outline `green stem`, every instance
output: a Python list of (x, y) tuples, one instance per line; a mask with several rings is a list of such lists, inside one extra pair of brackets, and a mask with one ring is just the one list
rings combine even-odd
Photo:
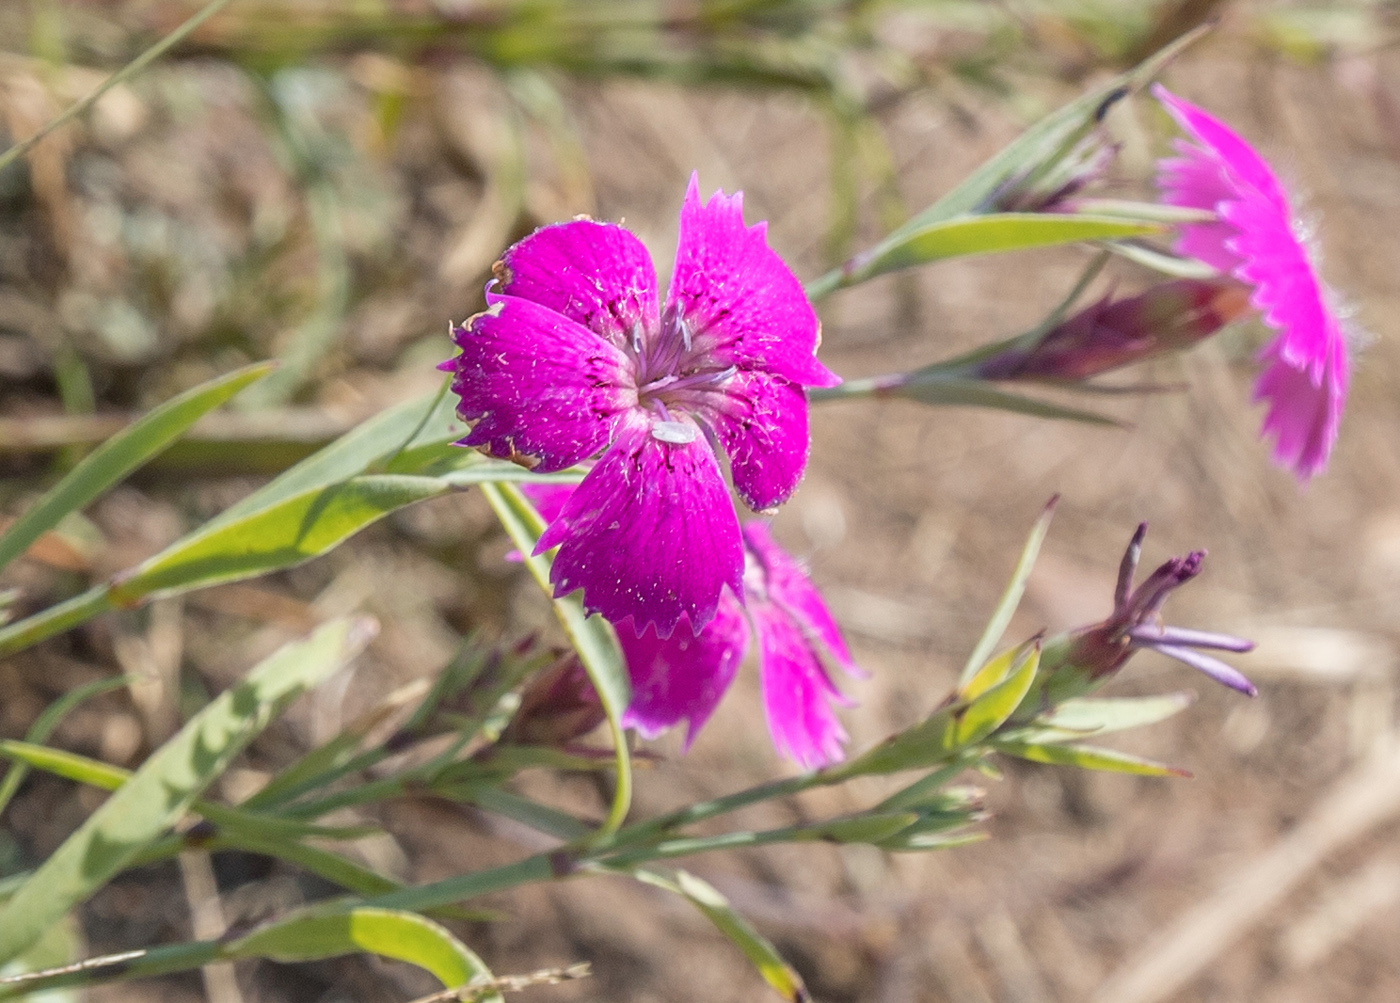
[(453, 877), (429, 884), (368, 898), (363, 902), (365, 906), (421, 912), (454, 904), (463, 900), (529, 883), (561, 877), (572, 870), (573, 865), (565, 858), (562, 863), (555, 853), (544, 853), (504, 866)]
[(0, 999), (31, 998), (39, 993), (74, 986), (83, 986), (122, 979), (146, 977), (196, 969), (218, 960), (223, 950), (218, 942), (193, 942), (148, 950), (127, 952), (91, 959), (58, 969), (0, 980)]
[(844, 287), (846, 283), (844, 268), (839, 266), (819, 277), (809, 282), (804, 286), (804, 290), (809, 300), (818, 300)]
[(116, 608), (110, 597), (110, 586), (103, 584), (16, 623), (0, 629), (0, 658), (15, 653), (72, 628), (99, 614)]
[(662, 816), (624, 828), (609, 841), (598, 844), (598, 851), (646, 842), (669, 831), (733, 812), (757, 803), (775, 798), (792, 796), (813, 788), (841, 782), (850, 776), (842, 765), (828, 769), (763, 784), (709, 801), (697, 803)]
[(230, 4), (233, 0), (212, 0), (206, 6), (172, 32), (151, 46), (129, 63), (110, 77), (91, 93), (71, 106), (33, 135), (0, 154), (0, 172), (4, 170), (52, 133), (88, 110), (103, 96), (114, 87), (135, 76), (180, 43), (206, 21)]

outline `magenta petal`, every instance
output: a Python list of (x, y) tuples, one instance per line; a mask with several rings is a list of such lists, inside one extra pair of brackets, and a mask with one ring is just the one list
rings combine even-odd
[(755, 589), (761, 589), (767, 600), (786, 610), (789, 616), (810, 635), (819, 639), (843, 670), (852, 675), (865, 676), (855, 663), (837, 626), (819, 592), (799, 563), (776, 543), (765, 523), (756, 521), (745, 524), (743, 534), (750, 560), (761, 573)]
[(648, 329), (656, 327), (658, 312), (657, 282), (652, 260), (644, 245), (626, 229), (615, 224), (580, 219), (541, 228), (506, 250), (496, 270), (500, 283), (500, 293), (530, 300), (564, 315), (622, 348), (628, 343), (637, 324)]
[(665, 316), (679, 315), (689, 329), (697, 350), (738, 368), (764, 370), (805, 386), (833, 386), (841, 381), (815, 358), (821, 327), (799, 280), (766, 242), (766, 223), (748, 227), (743, 222), (741, 193), (728, 197), (717, 191), (707, 203), (701, 204), (696, 175), (692, 175), (680, 216), (677, 254), (666, 303)]
[(1233, 177), (1273, 202), (1283, 213), (1287, 214), (1287, 199), (1277, 178), (1266, 162), (1244, 139), (1218, 119), (1197, 106), (1173, 94), (1160, 84), (1153, 86), (1152, 94), (1163, 104), (1184, 130), (1193, 135), (1197, 140), (1216, 153)]
[(836, 716), (832, 704), (846, 702), (829, 678), (818, 654), (800, 626), (777, 606), (751, 602), (750, 606), (759, 638), (759, 659), (765, 714), (772, 739), (778, 751), (807, 769), (815, 769), (841, 760), (847, 735)]
[(623, 726), (636, 728), (645, 738), (653, 738), (685, 719), (688, 723), (685, 747), (689, 747), (730, 685), (749, 645), (749, 627), (740, 604), (725, 592), (714, 619), (696, 635), (684, 617), (669, 639), (661, 639), (650, 627), (639, 636), (631, 620), (618, 624), (617, 635), (631, 676), (632, 699), (623, 718)]
[[(1158, 185), (1167, 204), (1216, 213), (1238, 193), (1218, 159), (1214, 155), (1191, 144), (1179, 141), (1175, 144), (1181, 156), (1161, 161), (1158, 166)], [(1186, 224), (1180, 227), (1176, 248), (1179, 253), (1196, 258), (1229, 275), (1240, 263), (1240, 257), (1229, 248), (1229, 243), (1238, 233), (1235, 227), (1221, 220), (1211, 222)]]
[(1250, 301), (1260, 312), (1266, 324), (1281, 333), (1273, 349), (1286, 363), (1306, 372), (1317, 383), (1329, 361), (1329, 346), (1343, 341), (1340, 324), (1325, 302), (1325, 295), (1304, 248), (1293, 234), (1288, 219), (1271, 211), (1267, 203), (1257, 200), (1240, 200), (1227, 206), (1221, 215), (1238, 229), (1239, 235), (1231, 242), (1244, 262), (1235, 271), (1235, 276), (1255, 287)]
[(559, 546), (551, 574), (557, 596), (582, 588), (584, 607), (616, 623), (630, 615), (641, 630), (654, 623), (660, 636), (668, 637), (684, 613), (697, 631), (713, 619), (724, 585), (739, 593), (743, 563), (738, 520), (714, 454), (703, 434), (686, 444), (665, 443), (652, 436), (650, 421), (636, 417), (618, 424), (616, 440), (566, 503), (565, 508), (540, 539), (536, 553)]
[(1304, 480), (1324, 469), (1337, 436), (1349, 382), (1349, 363), (1345, 335), (1302, 240), (1297, 236), (1286, 194), (1268, 164), (1238, 135), (1211, 115), (1157, 86), (1153, 92), (1201, 147), (1179, 144), (1183, 157), (1163, 162), (1159, 179), (1168, 202), (1217, 211), (1218, 223), (1183, 226), (1177, 249), (1221, 268), (1252, 287), (1251, 303), (1278, 335), (1260, 354), (1265, 366), (1256, 384), (1254, 398), (1268, 403), (1263, 432), (1275, 438), (1274, 458)]
[(807, 401), (804, 389), (790, 381), (758, 372), (740, 371), (729, 381), (720, 407), (706, 414), (713, 424), (729, 458), (732, 478), (738, 494), (750, 508), (759, 511), (772, 508), (786, 501), (799, 484), (806, 465), (809, 446)]
[(546, 524), (552, 523), (562, 512), (568, 500), (577, 488), (577, 484), (569, 483), (550, 483), (528, 482), (520, 485), (520, 490), (530, 501)]
[(606, 446), (616, 413), (635, 404), (635, 392), (630, 385), (630, 361), (618, 349), (565, 316), (526, 300), (500, 296), (490, 308), (453, 331), (460, 353), (456, 358), (452, 390), (459, 396), (458, 415), (474, 427), (460, 443), (482, 448), (495, 457), (518, 460), (543, 471), (559, 470), (579, 462)]
[(1254, 397), (1269, 404), (1262, 430), (1275, 438), (1274, 457), (1279, 464), (1291, 468), (1300, 479), (1307, 479), (1324, 469), (1338, 435), (1349, 379), (1342, 344), (1339, 340), (1334, 352), (1334, 360), (1317, 381), (1266, 348), (1264, 357), (1268, 360), (1255, 385)]

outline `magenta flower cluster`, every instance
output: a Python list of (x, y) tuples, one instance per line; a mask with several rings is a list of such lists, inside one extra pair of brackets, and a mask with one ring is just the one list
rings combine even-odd
[(1286, 193), (1271, 168), (1255, 150), (1223, 122), (1158, 85), (1153, 92), (1193, 141), (1178, 140), (1176, 157), (1160, 162), (1157, 178), (1166, 203), (1215, 213), (1214, 220), (1182, 226), (1176, 249), (1246, 283), (1252, 290), (1251, 303), (1278, 335), (1258, 353), (1263, 368), (1255, 387), (1255, 399), (1268, 403), (1263, 432), (1275, 438), (1274, 458), (1304, 481), (1324, 469), (1336, 440), (1347, 394), (1350, 373), (1346, 338), (1326, 289), (1315, 270)]
[(636, 237), (619, 225), (583, 219), (541, 228), (506, 251), (487, 290), (488, 309), (453, 331), (460, 354), (445, 364), (470, 433), (459, 442), (547, 473), (591, 461), (591, 468), (577, 489), (535, 487), (529, 492), (549, 522), (535, 552), (558, 548), (551, 571), (556, 596), (581, 589), (584, 607), (616, 623), (635, 687), (627, 722), (649, 737), (686, 719), (692, 739), (728, 687), (756, 632), (768, 720), (779, 751), (809, 768), (839, 759), (845, 735), (830, 706), (842, 699), (825, 672), (819, 646), (847, 670), (855, 667), (815, 588), (758, 523), (742, 529), (720, 466), (724, 456), (738, 497), (754, 511), (770, 510), (790, 497), (804, 472), (809, 446), (806, 388), (841, 382), (815, 358), (820, 326), (800, 282), (766, 243), (765, 224), (744, 225), (741, 194), (702, 201), (693, 175), (681, 210), (676, 260), (663, 304), (651, 258)]
[(836, 385), (840, 380), (815, 359), (820, 324), (796, 277), (766, 244), (764, 225), (744, 226), (741, 194), (702, 202), (693, 176), (682, 207), (675, 265), (664, 305), (659, 301), (655, 269), (642, 243), (622, 226), (585, 219), (544, 227), (510, 248), (497, 266), (486, 309), (454, 332), (460, 354), (449, 362), (461, 417), (473, 425), (462, 443), (543, 471), (558, 471), (602, 454), (538, 544), (537, 553), (558, 547), (551, 576), (557, 595), (582, 589), (584, 607), (615, 622), (628, 618), (666, 638), (684, 616), (697, 631), (715, 616), (724, 587), (739, 594), (744, 563), (739, 523), (719, 462), (725, 453), (736, 493), (753, 510), (771, 509), (789, 498), (804, 472), (809, 447), (805, 387)]
[[(557, 549), (551, 571), (556, 596), (581, 590), (584, 608), (615, 623), (634, 687), (626, 722), (648, 738), (686, 721), (688, 745), (711, 715), (756, 639), (766, 719), (779, 752), (809, 769), (838, 761), (846, 738), (834, 708), (846, 702), (827, 665), (860, 674), (814, 585), (759, 521), (742, 526), (727, 484), (751, 510), (767, 512), (789, 498), (804, 472), (809, 447), (807, 389), (841, 382), (816, 359), (820, 325), (800, 282), (766, 242), (765, 226), (744, 224), (741, 195), (701, 198), (693, 175), (682, 206), (675, 262), (663, 301), (651, 257), (638, 239), (620, 225), (583, 218), (542, 228), (506, 250), (487, 289), (487, 309), (453, 331), (459, 354), (444, 365), (470, 431), (459, 443), (543, 472), (589, 466), (578, 488), (534, 486), (528, 490), (548, 522), (535, 553)], [(1346, 341), (1277, 179), (1262, 158), (1220, 121), (1159, 87), (1155, 94), (1192, 138), (1158, 166), (1164, 201), (1212, 214), (1180, 228), (1177, 248), (1246, 285), (1251, 304), (1278, 334), (1262, 351), (1256, 398), (1268, 402), (1264, 431), (1275, 438), (1274, 457), (1305, 479), (1324, 468), (1337, 434), (1350, 376)], [(1039, 346), (1041, 369), (1072, 379), (1208, 335), (1242, 306), (1243, 295), (1231, 281), (1185, 283), (1097, 311)], [(1112, 672), (1134, 649), (1151, 648), (1185, 662), (1229, 686), (1251, 693), (1247, 680), (1202, 649), (1247, 650), (1245, 640), (1161, 626), (1157, 615), (1167, 594), (1199, 571), (1200, 553), (1167, 563), (1136, 590), (1131, 586), (1141, 534), (1130, 549), (1113, 617), (1078, 634), (1079, 654)], [(1033, 366), (1024, 372), (985, 371), (985, 379), (1045, 373)]]

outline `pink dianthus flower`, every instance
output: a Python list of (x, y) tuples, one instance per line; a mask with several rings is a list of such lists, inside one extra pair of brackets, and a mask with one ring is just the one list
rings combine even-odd
[(1347, 338), (1299, 234), (1288, 198), (1272, 169), (1240, 136), (1217, 119), (1158, 85), (1153, 92), (1194, 142), (1176, 141), (1177, 156), (1158, 163), (1158, 183), (1167, 204), (1216, 212), (1217, 220), (1181, 226), (1176, 249), (1250, 285), (1251, 303), (1278, 335), (1258, 353), (1264, 367), (1254, 389), (1255, 400), (1268, 402), (1263, 432), (1274, 437), (1274, 459), (1304, 480), (1324, 469), (1337, 436), (1349, 384)]
[(789, 498), (804, 471), (809, 446), (806, 387), (835, 385), (841, 381), (815, 358), (820, 325), (799, 281), (766, 242), (766, 225), (744, 226), (741, 194), (701, 199), (693, 175), (682, 207), (675, 264), (663, 306), (651, 258), (636, 237), (619, 225), (583, 219), (543, 227), (505, 251), (487, 293), (488, 309), (453, 331), (460, 354), (447, 362), (460, 416), (472, 429), (460, 442), (544, 472), (599, 458), (540, 541), (536, 553), (558, 547), (551, 576), (557, 596), (582, 588), (584, 607), (615, 622), (628, 618), (666, 638), (683, 617), (697, 631), (715, 617), (725, 585), (738, 595), (745, 562), (738, 519), (716, 454), (724, 451), (738, 496), (753, 510), (768, 510)]

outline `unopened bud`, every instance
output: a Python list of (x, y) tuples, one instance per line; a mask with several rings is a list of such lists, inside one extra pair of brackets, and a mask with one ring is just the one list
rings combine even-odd
[(1113, 301), (1106, 297), (1055, 326), (1031, 344), (1017, 344), (978, 363), (975, 374), (985, 379), (1078, 381), (1164, 353), (1183, 350), (1207, 338), (1249, 310), (1248, 289), (1230, 280), (1183, 279), (1156, 286), (1136, 296)]
[(501, 742), (556, 747), (565, 745), (591, 731), (605, 720), (606, 714), (597, 693), (577, 656), (569, 653), (536, 676), (522, 693), (519, 708), (502, 735)]

